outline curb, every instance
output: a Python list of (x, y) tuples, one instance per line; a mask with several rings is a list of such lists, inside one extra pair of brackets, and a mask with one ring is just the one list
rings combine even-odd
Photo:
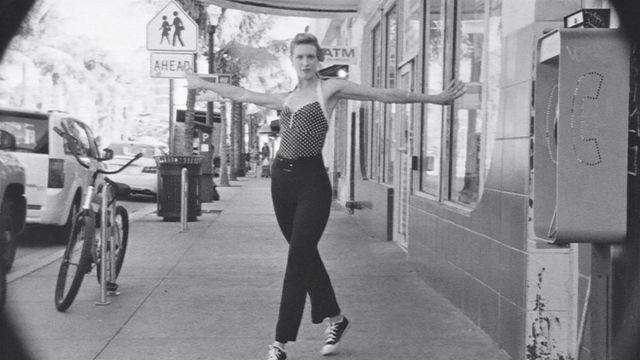
[[(64, 249), (63, 249), (51, 254), (47, 256), (37, 260), (33, 263), (20, 269), (14, 270), (8, 273), (6, 279), (7, 283), (10, 283), (24, 277), (49, 265), (53, 263), (62, 258), (64, 253)], [(148, 215), (154, 214), (157, 210), (149, 210), (146, 207), (141, 209), (130, 214), (129, 218), (130, 222), (136, 221)]]

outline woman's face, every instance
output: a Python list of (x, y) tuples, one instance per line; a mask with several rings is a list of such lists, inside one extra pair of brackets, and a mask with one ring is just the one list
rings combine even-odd
[(298, 78), (307, 80), (316, 77), (317, 70), (319, 61), (317, 57), (317, 51), (315, 46), (310, 44), (299, 44), (294, 47), (291, 57), (292, 62), (297, 74)]

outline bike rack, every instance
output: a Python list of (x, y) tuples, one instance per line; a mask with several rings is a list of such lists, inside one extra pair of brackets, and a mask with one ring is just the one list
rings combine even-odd
[[(112, 193), (110, 184), (106, 183), (105, 184), (102, 191), (103, 195), (101, 200), (100, 231), (101, 236), (100, 253), (100, 284), (101, 292), (100, 301), (95, 304), (99, 306), (103, 306), (111, 304), (111, 300), (107, 300), (107, 295), (113, 295), (117, 296), (121, 293), (117, 291), (109, 291), (107, 288), (108, 283), (115, 283), (114, 275), (116, 245), (114, 241), (108, 241), (107, 223), (114, 227), (116, 214), (113, 210), (109, 215), (109, 222), (107, 218), (109, 198)], [(110, 249), (109, 254), (109, 259), (107, 259), (107, 242), (109, 242)]]

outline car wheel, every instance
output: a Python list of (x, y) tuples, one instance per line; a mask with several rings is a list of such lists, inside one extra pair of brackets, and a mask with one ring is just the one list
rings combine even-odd
[(0, 256), (0, 312), (2, 312), (4, 308), (6, 302), (7, 286), (7, 282), (6, 275), (7, 271), (5, 270), (6, 266), (3, 262), (2, 258)]
[(55, 243), (61, 244), (65, 244), (68, 240), (76, 217), (75, 216), (80, 209), (80, 205), (77, 197), (72, 203), (68, 214), (66, 223), (63, 225), (55, 228), (53, 232), (53, 239)]
[(2, 256), (4, 270), (7, 272), (11, 269), (15, 258), (19, 228), (18, 224), (19, 224), (13, 216), (16, 212), (16, 203), (11, 197), (6, 197), (0, 206), (0, 240), (2, 243), (0, 248)]

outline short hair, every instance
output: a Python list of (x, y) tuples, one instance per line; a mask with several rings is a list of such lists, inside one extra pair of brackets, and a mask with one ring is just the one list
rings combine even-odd
[(320, 46), (317, 37), (310, 33), (306, 32), (304, 33), (299, 33), (295, 36), (291, 42), (290, 47), (290, 56), (294, 55), (293, 54), (294, 48), (298, 45), (311, 45), (315, 46), (317, 50), (316, 55), (319, 61), (324, 61), (324, 55)]

